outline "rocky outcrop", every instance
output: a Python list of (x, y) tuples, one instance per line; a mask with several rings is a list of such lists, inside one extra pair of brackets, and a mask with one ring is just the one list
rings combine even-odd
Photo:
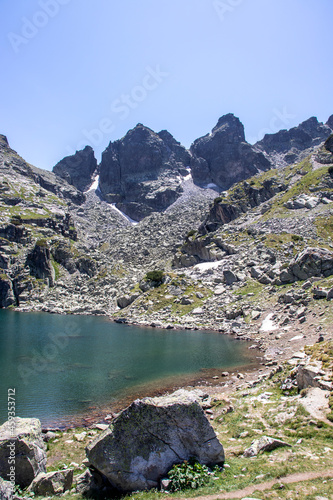
[(7, 276), (6, 274), (0, 274), (0, 308), (5, 308), (10, 306), (16, 304), (16, 300), (14, 295), (13, 286), (11, 281)]
[(1, 136), (0, 145), (0, 174), (4, 176), (11, 175), (20, 175), (31, 180), (47, 191), (76, 204), (80, 204), (84, 202), (85, 198), (84, 194), (53, 173), (33, 166), (25, 161), (13, 150), (9, 147), (8, 142), (5, 136)]
[[(331, 153), (333, 153), (333, 134), (331, 134), (327, 139), (324, 144), (325, 149)], [(333, 124), (332, 125), (333, 127)]]
[(67, 469), (59, 471), (55, 471), (47, 473), (42, 472), (37, 475), (32, 482), (29, 488), (34, 494), (39, 496), (58, 495), (62, 494), (66, 491), (71, 489), (72, 484), (73, 480), (73, 469)]
[(326, 124), (333, 132), (333, 113), (328, 119), (326, 123)]
[(87, 190), (93, 182), (93, 178), (97, 171), (97, 161), (94, 155), (94, 151), (90, 146), (86, 146), (83, 150), (78, 151), (73, 155), (65, 157), (53, 167), (53, 172), (58, 176), (65, 180), (70, 184), (74, 186), (79, 190), (83, 192)]
[(255, 145), (258, 151), (264, 152), (269, 160), (273, 162), (278, 166), (282, 167), (299, 161), (307, 155), (309, 149), (319, 145), (322, 142), (332, 133), (332, 118), (331, 116), (326, 124), (319, 122), (316, 117), (312, 117), (298, 125), (288, 130), (282, 130), (273, 134), (266, 134), (262, 140), (258, 141)]
[(53, 286), (55, 278), (55, 271), (51, 261), (51, 253), (46, 240), (38, 240), (35, 245), (32, 251), (28, 254), (26, 264), (30, 269), (30, 274), (38, 279), (48, 279), (49, 286)]
[(287, 186), (278, 181), (275, 177), (263, 181), (262, 184), (256, 185), (255, 181), (249, 182), (245, 181), (237, 187), (227, 196), (223, 196), (216, 198), (214, 202), (211, 206), (207, 218), (201, 226), (199, 232), (203, 234), (214, 231), (219, 227), (228, 223), (239, 217), (240, 215), (270, 199), (278, 193), (285, 190)]
[(295, 257), (291, 262), (287, 268), (280, 273), (280, 279), (282, 283), (290, 283), (301, 280), (306, 280), (312, 277), (327, 277), (333, 275), (333, 252), (323, 248), (314, 248), (308, 247)]
[(192, 457), (204, 464), (220, 464), (225, 461), (223, 449), (197, 400), (197, 395), (186, 391), (178, 391), (172, 395), (159, 398), (147, 398), (143, 400), (137, 400), (118, 416), (107, 430), (86, 448), (87, 457), (91, 465), (105, 476), (113, 486), (122, 491), (130, 491), (147, 489), (157, 487), (160, 481), (167, 473), (175, 463), (179, 463)]
[(248, 143), (245, 140), (244, 128), (239, 119), (232, 114), (228, 114), (221, 117), (211, 133), (194, 141), (190, 149), (193, 156), (191, 165), (193, 180), (200, 185), (215, 184), (222, 190), (228, 189), (231, 185), (254, 175), (260, 171), (264, 171), (271, 168), (271, 163), (266, 159), (262, 153), (257, 151)]
[(110, 143), (102, 155), (102, 160), (100, 167), (99, 187), (104, 197), (108, 202), (115, 203), (119, 209), (135, 220), (140, 220), (155, 211), (163, 211), (177, 199), (181, 193), (182, 189), (179, 176), (187, 173), (186, 168), (190, 162), (190, 155), (166, 130), (157, 134), (139, 123), (135, 128), (129, 131), (123, 139)]
[(39, 419), (27, 419), (16, 417), (4, 423), (0, 428), (0, 473), (1, 477), (6, 478), (10, 477), (11, 469), (11, 464), (15, 463), (15, 483), (23, 488), (29, 486), (35, 477), (41, 472), (46, 472), (46, 456), (45, 445), (42, 438), (42, 431)]

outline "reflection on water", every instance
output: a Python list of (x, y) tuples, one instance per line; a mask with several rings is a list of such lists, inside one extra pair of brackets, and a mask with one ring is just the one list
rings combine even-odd
[(7, 419), (6, 409), (8, 388), (16, 388), (16, 415), (23, 417), (37, 417), (44, 421), (78, 413), (90, 405), (100, 406), (124, 397), (125, 394), (135, 394), (136, 389), (155, 384), (172, 377), (184, 378), (201, 371), (219, 367), (225, 369), (247, 364), (250, 354), (245, 344), (214, 332), (162, 330), (135, 327), (113, 323), (102, 317), (49, 315), (45, 313), (19, 313), (0, 309), (0, 364), (1, 368), (0, 391), (0, 424)]

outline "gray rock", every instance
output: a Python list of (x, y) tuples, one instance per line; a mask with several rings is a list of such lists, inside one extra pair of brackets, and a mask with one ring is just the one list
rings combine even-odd
[(313, 295), (314, 299), (325, 299), (325, 297), (328, 301), (327, 296), (328, 298), (328, 292), (329, 291), (318, 288), (314, 288), (313, 291)]
[(29, 486), (33, 479), (41, 472), (46, 472), (46, 458), (45, 445), (43, 441), (41, 425), (39, 419), (27, 419), (16, 417), (10, 421), (5, 422), (0, 428), (0, 473), (1, 477), (7, 477), (10, 472), (10, 459), (15, 459), (15, 483), (19, 485), (23, 488)]
[(300, 365), (297, 370), (296, 379), (298, 390), (300, 391), (305, 388), (310, 387), (322, 387), (320, 379), (320, 376), (324, 374), (321, 368), (321, 364), (315, 364), (317, 365), (311, 364), (307, 364), (304, 366)]
[(58, 436), (57, 435), (55, 432), (49, 431), (44, 434), (43, 435), (43, 440), (46, 442), (51, 441), (49, 440), (54, 439)]
[(178, 391), (170, 395), (159, 398), (147, 398), (135, 401), (115, 419), (112, 425), (100, 436), (86, 447), (87, 459), (93, 467), (106, 476), (112, 485), (122, 491), (129, 491), (147, 489), (159, 486), (160, 479), (164, 478), (173, 465), (193, 457), (205, 464), (221, 464), (224, 460), (224, 454), (223, 449), (197, 400), (198, 396), (196, 392)]
[(281, 440), (273, 438), (266, 436), (262, 436), (261, 438), (253, 441), (250, 447), (245, 450), (243, 456), (246, 457), (250, 457), (257, 456), (261, 452), (267, 451), (271, 451), (277, 448), (282, 447), (290, 447), (291, 445)]
[(236, 274), (230, 270), (224, 270), (223, 272), (224, 280), (227, 285), (229, 285), (233, 284), (233, 283), (238, 281), (238, 278)]
[(187, 297), (182, 297), (180, 301), (180, 304), (183, 305), (189, 305), (193, 303), (193, 301)]
[(65, 470), (49, 472), (50, 473), (39, 473), (37, 477), (33, 480), (28, 490), (31, 491), (37, 495), (41, 496), (56, 495), (62, 494), (66, 491), (71, 489), (72, 484), (73, 480), (73, 469), (65, 469)]
[(319, 203), (320, 201), (318, 197), (306, 195), (307, 194), (301, 194), (301, 195), (292, 200), (290, 200), (285, 204), (286, 208), (291, 209), (300, 209), (305, 208), (312, 209), (316, 207)]
[(314, 248), (308, 247), (299, 254), (291, 262), (287, 269), (281, 272), (280, 279), (283, 283), (291, 283), (298, 280), (306, 280), (312, 277), (327, 277), (333, 274), (333, 253), (327, 249), (321, 248)]
[(141, 294), (138, 293), (130, 295), (125, 295), (117, 299), (117, 304), (121, 309), (125, 308), (134, 302), (140, 295)]
[(0, 477), (0, 499), (3, 500), (12, 500), (13, 494), (13, 490), (12, 483), (4, 480)]

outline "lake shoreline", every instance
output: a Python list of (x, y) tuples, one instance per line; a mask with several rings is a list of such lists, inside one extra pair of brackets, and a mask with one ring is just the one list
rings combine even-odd
[[(183, 381), (177, 376), (178, 382), (174, 381), (173, 383), (154, 382), (143, 387), (132, 389), (129, 394), (104, 405), (100, 406), (91, 406), (87, 410), (74, 415), (70, 415), (48, 420), (42, 420), (42, 426), (44, 431), (53, 430), (60, 430), (64, 431), (77, 428), (93, 428), (99, 424), (109, 424), (112, 419), (119, 413), (129, 406), (134, 400), (149, 397), (162, 396), (180, 389), (192, 390), (199, 389), (205, 392), (210, 393), (216, 390), (219, 391), (233, 387), (230, 383), (233, 378), (237, 378), (237, 373), (243, 376), (252, 375), (257, 375), (262, 369), (263, 359), (259, 352), (253, 352), (253, 362), (230, 369), (216, 368), (203, 370), (201, 375), (195, 374), (182, 377)], [(228, 370), (229, 376), (221, 376), (222, 372), (226, 373)], [(221, 383), (226, 385), (224, 388)]]

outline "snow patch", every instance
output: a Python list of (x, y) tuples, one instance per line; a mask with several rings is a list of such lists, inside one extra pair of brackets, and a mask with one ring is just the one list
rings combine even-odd
[(273, 321), (272, 318), (274, 315), (274, 313), (269, 313), (263, 321), (261, 327), (260, 326), (260, 331), (263, 332), (273, 331), (279, 328), (278, 327)]
[(194, 268), (195, 269), (201, 272), (203, 272), (209, 269), (213, 269), (217, 268), (222, 264), (225, 262), (222, 260), (218, 261), (212, 262), (206, 262), (198, 264), (195, 265)]
[(202, 187), (205, 189), (219, 189), (219, 187), (214, 183), (210, 183), (205, 186)]
[(92, 185), (90, 187), (87, 191), (84, 192), (87, 193), (91, 191), (97, 191), (99, 188), (99, 175), (97, 175), (93, 181)]
[(139, 222), (132, 219), (116, 207), (116, 204), (111, 204), (111, 207), (124, 218), (128, 221), (133, 225), (139, 224), (137, 223)]

